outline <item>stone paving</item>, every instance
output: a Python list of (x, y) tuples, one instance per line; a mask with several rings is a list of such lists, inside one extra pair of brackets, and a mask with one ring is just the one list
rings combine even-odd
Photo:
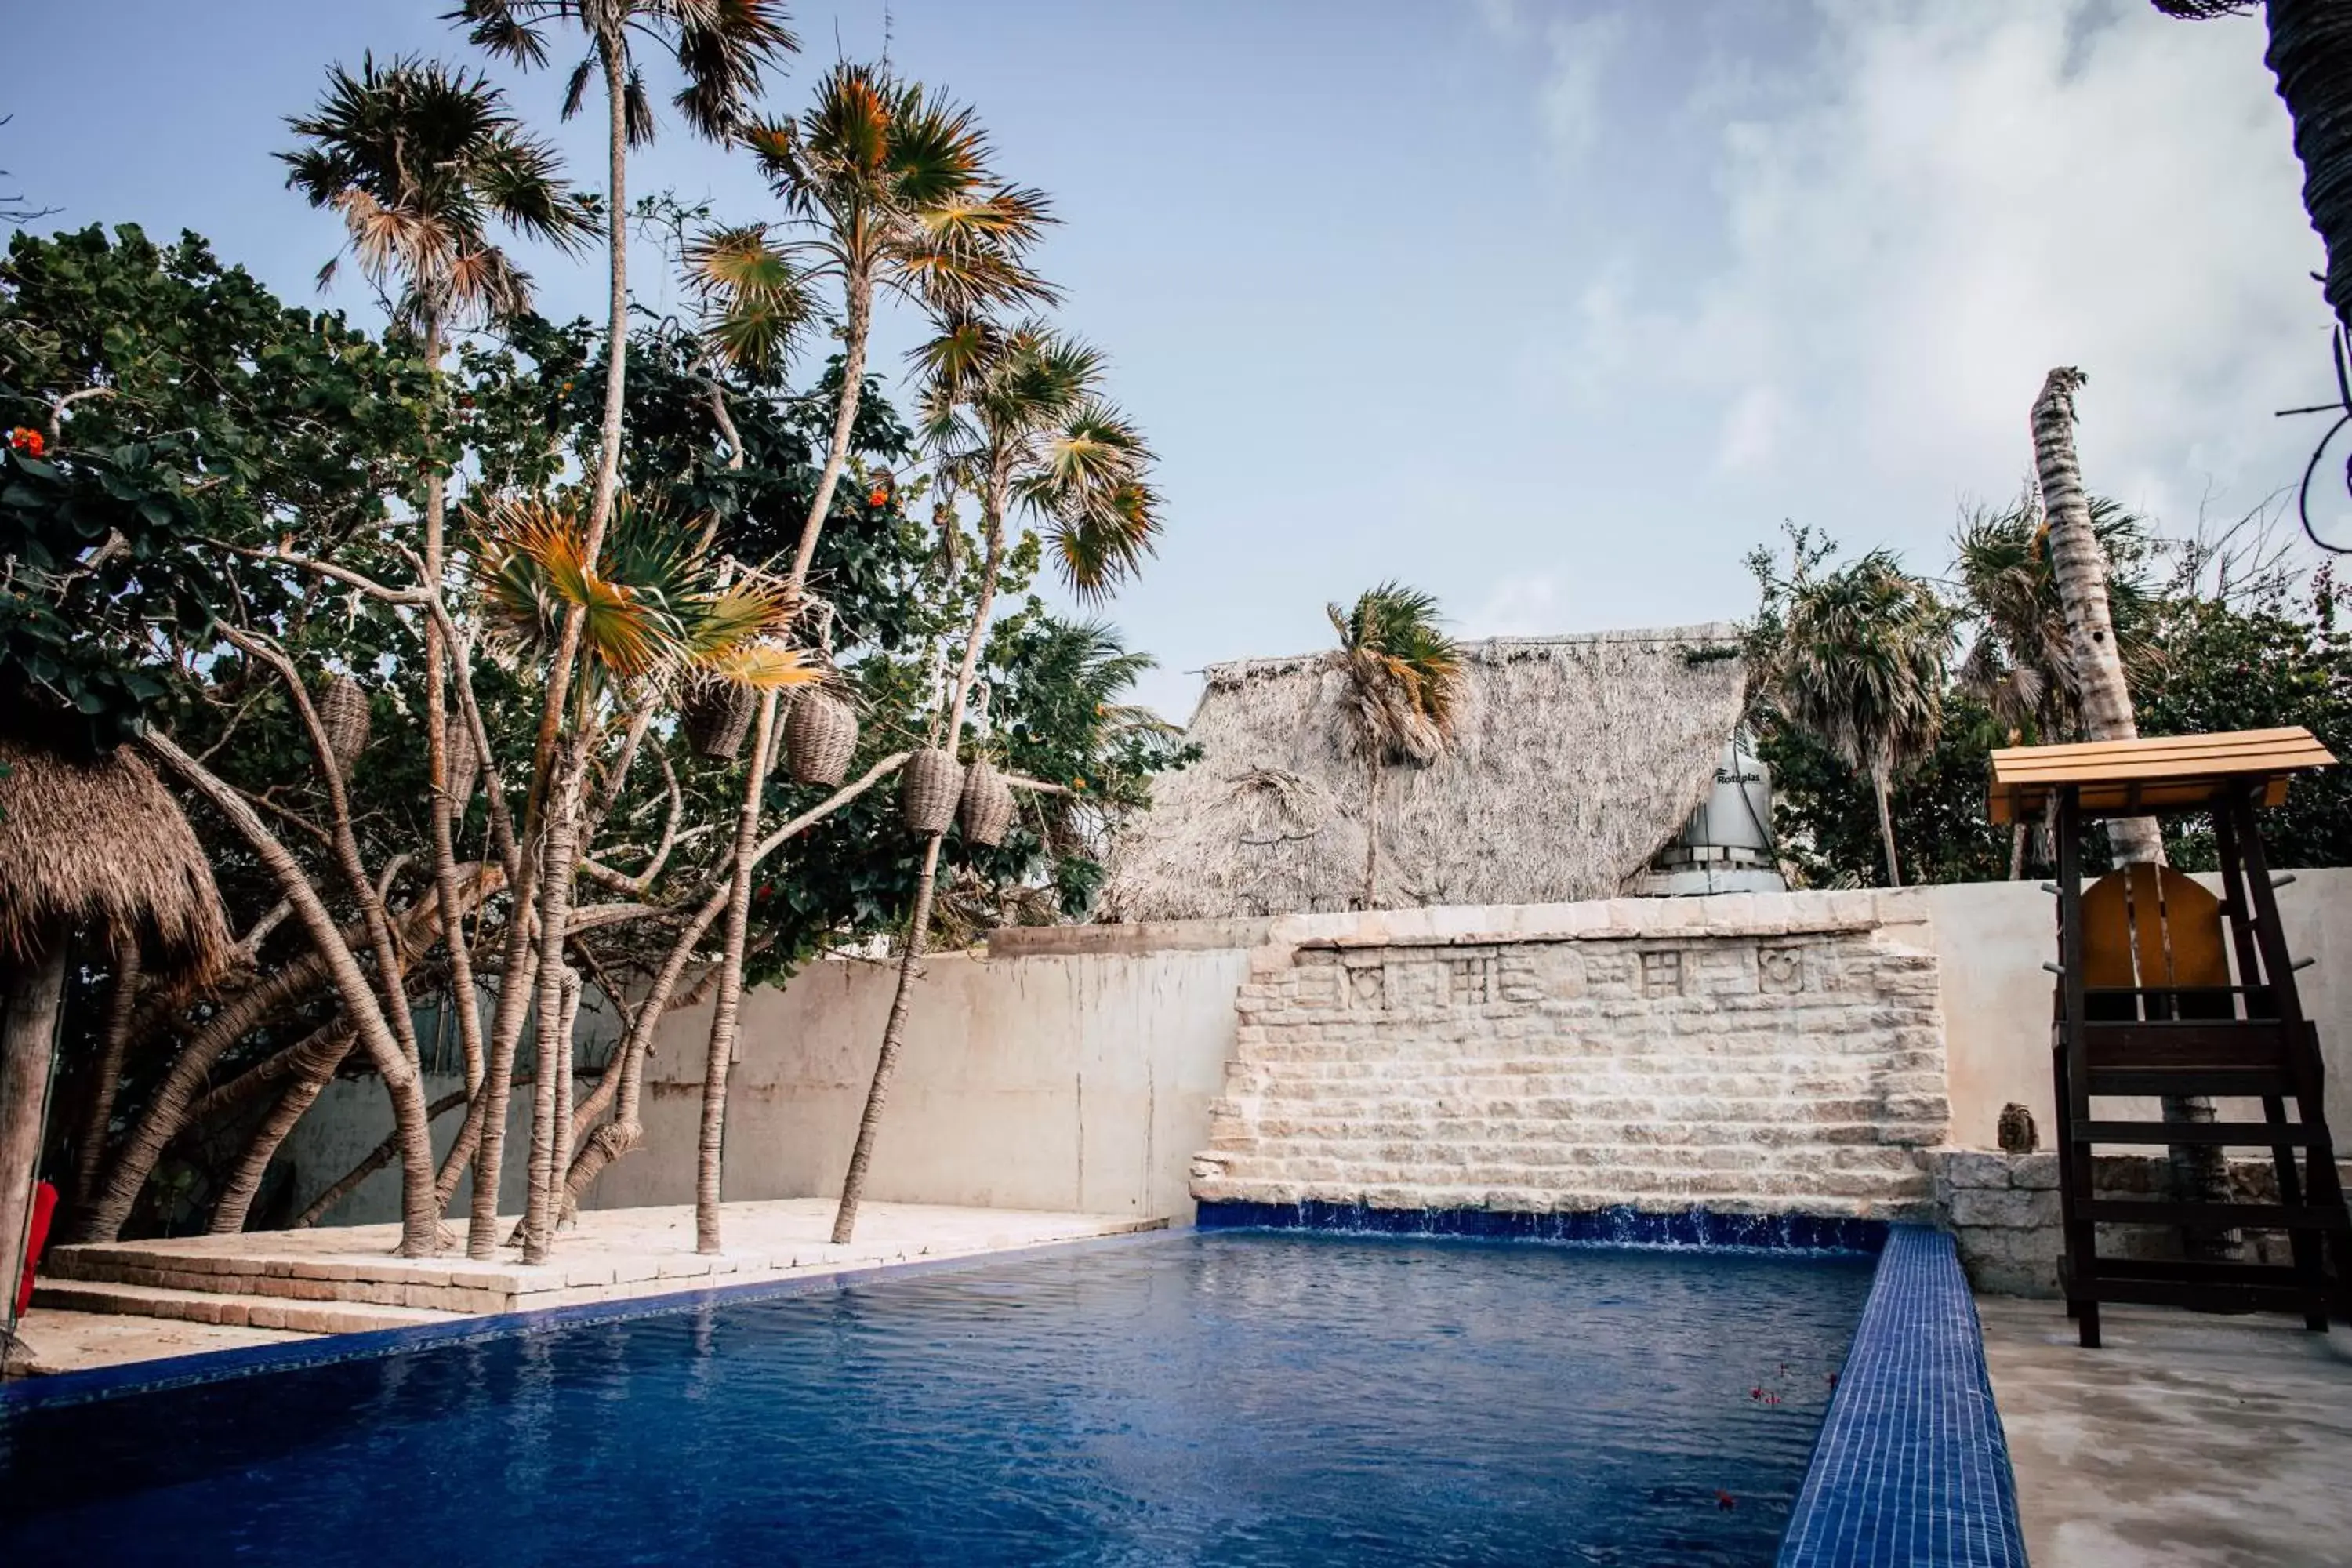
[(24, 1332), (36, 1371), (62, 1371), (323, 1332), (352, 1331), (841, 1272), (894, 1263), (971, 1256), (1146, 1229), (1165, 1224), (1116, 1216), (881, 1203), (864, 1205), (856, 1242), (837, 1247), (827, 1239), (835, 1205), (829, 1198), (726, 1204), (722, 1253), (698, 1255), (691, 1206), (583, 1212), (576, 1228), (562, 1233), (548, 1264), (526, 1267), (513, 1247), (494, 1260), (395, 1258), (398, 1226), (331, 1227), (59, 1247), (47, 1261)]
[(2284, 1315), (2226, 1317), (2148, 1307), (2103, 1305), (2104, 1349), (2082, 1351), (2061, 1302), (1979, 1296), (1988, 1365), (2018, 1481), (2021, 1520), (2033, 1568), (2335, 1568), (2352, 1560), (2352, 1490), (2346, 1487), (2345, 1456), (2352, 1451), (2352, 1329), (2315, 1335)]

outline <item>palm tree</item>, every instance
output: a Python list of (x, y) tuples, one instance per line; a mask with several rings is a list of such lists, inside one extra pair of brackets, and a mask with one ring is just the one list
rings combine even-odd
[(1766, 680), (1787, 720), (1811, 731), (1848, 768), (1869, 778), (1873, 786), (1890, 886), (1902, 886), (1890, 805), (1892, 779), (1933, 749), (1940, 729), (1946, 653), (1951, 637), (1952, 614), (1927, 584), (1906, 574), (1892, 553), (1881, 549), (1824, 575), (1801, 570), (1789, 588), (1780, 644), (1770, 651)]
[[(522, 311), (530, 300), (530, 280), (490, 237), (495, 225), (572, 249), (594, 231), (593, 208), (571, 192), (551, 148), (523, 134), (499, 89), (478, 76), (404, 57), (381, 70), (369, 55), (356, 77), (339, 66), (330, 70), (328, 90), (313, 112), (288, 121), (304, 145), (278, 155), (289, 166), (288, 185), (345, 220), (348, 246), (372, 283), (391, 292), (394, 321), (417, 334), (437, 395), (445, 331)], [(484, 1058), (454, 844), (443, 642), (438, 626), (425, 627), (425, 721), (436, 889), (443, 915), (454, 994), (467, 1000), (457, 1011), (469, 1092), (479, 1088)], [(438, 455), (427, 457), (423, 474), (424, 568), (428, 581), (438, 585), (445, 571), (446, 476)], [(340, 257), (320, 270), (321, 284), (331, 279)]]
[(1390, 582), (1365, 592), (1345, 611), (1336, 603), (1326, 607), (1340, 646), (1327, 658), (1347, 677), (1348, 701), (1341, 728), (1344, 745), (1362, 761), (1366, 770), (1366, 858), (1361, 908), (1377, 908), (1379, 788), (1383, 765), (1397, 761), (1426, 765), (1444, 754), (1452, 742), (1464, 676), (1458, 647), (1439, 630), (1434, 596)]
[[(546, 63), (550, 24), (576, 26), (586, 35), (588, 51), (571, 74), (562, 109), (567, 119), (580, 109), (592, 77), (602, 74), (607, 109), (605, 216), (609, 274), (605, 388), (599, 448), (588, 515), (578, 542), (580, 561), (599, 563), (616, 504), (626, 362), (626, 151), (651, 140), (655, 118), (635, 48), (639, 41), (659, 46), (685, 77), (673, 103), (695, 132), (716, 142), (733, 139), (761, 89), (764, 72), (797, 48), (778, 0), (464, 0), (447, 18), (468, 25), (471, 42), (528, 68)], [(535, 925), (539, 948), (537, 1012), (543, 1023), (559, 1016), (562, 949), (571, 910), (589, 731), (583, 725), (559, 746), (574, 660), (587, 630), (588, 605), (572, 603), (550, 658), (522, 838), (530, 846), (513, 897), (518, 910), (536, 906), (534, 921), (516, 920), (517, 933)], [(495, 1245), (498, 1129), (483, 1120), (469, 1253), (488, 1258)], [(509, 945), (509, 973), (521, 969), (528, 939), (519, 933)], [(499, 1032), (510, 1037), (521, 1025), (502, 994)], [(544, 1252), (546, 1226), (530, 1226), (525, 1253)]]
[[(928, 376), (923, 407), (925, 437), (942, 479), (980, 499), (983, 545), (974, 608), (947, 704), (945, 744), (956, 751), (1003, 558), (1006, 518), (1017, 504), (1044, 523), (1048, 552), (1065, 584), (1082, 598), (1101, 597), (1139, 567), (1159, 530), (1156, 495), (1145, 478), (1152, 456), (1133, 426), (1101, 395), (1106, 363), (1096, 350), (1037, 321), (1006, 330), (983, 316), (956, 320), (918, 354)], [(942, 834), (927, 838), (892, 1004), (831, 1237), (836, 1245), (851, 1240), (877, 1133), (904, 1035), (914, 973), (929, 935)]]
[[(1025, 265), (1024, 255), (1050, 221), (1043, 194), (1003, 184), (992, 171), (992, 147), (971, 110), (895, 77), (885, 68), (842, 61), (820, 82), (815, 101), (799, 119), (761, 122), (744, 135), (792, 218), (783, 235), (735, 230), (735, 244), (719, 252), (743, 276), (781, 277), (787, 268), (806, 282), (831, 281), (842, 293), (843, 385), (827, 453), (795, 552), (789, 581), (804, 582), (846, 458), (862, 393), (876, 293), (886, 289), (935, 314), (1052, 302), (1055, 294)], [(751, 287), (741, 293), (751, 313), (722, 317), (722, 331), (755, 338), (772, 290)]]
[[(2049, 545), (2049, 531), (2031, 491), (2019, 504), (1999, 512), (1980, 508), (1965, 520), (1954, 542), (1956, 585), (1975, 630), (1954, 674), (1957, 689), (1984, 705), (2011, 742), (2048, 743), (2075, 737), (2082, 731), (2080, 693)], [(2140, 574), (2130, 569), (2152, 548), (2146, 523), (2111, 500), (2095, 496), (2088, 501), (2093, 534), (2116, 571), (2108, 582), (2116, 647), (2128, 673), (2154, 659), (2149, 595)], [(2025, 822), (2012, 827), (2011, 879), (2022, 876)]]
[[(752, 574), (720, 584), (717, 563), (698, 537), (619, 497), (599, 558), (587, 554), (588, 528), (573, 510), (535, 500), (507, 500), (493, 506), (481, 521), (483, 603), (489, 628), (526, 658), (541, 659), (577, 625), (583, 652), (564, 700), (574, 732), (596, 733), (600, 714), (634, 706), (629, 697), (646, 685), (695, 679), (727, 680), (758, 692), (771, 721), (775, 693), (816, 679), (817, 668), (783, 640), (799, 607), (786, 586)], [(524, 1230), (525, 1261), (543, 1259), (555, 1220), (555, 1190), (570, 1166), (571, 1150), (557, 1146), (558, 1074), (545, 1068), (561, 1041), (550, 1021), (563, 1016), (561, 938), (543, 949), (535, 972), (543, 1065), (535, 1085), (533, 1155)], [(496, 1179), (502, 1151), (506, 1090), (512, 1074), (515, 1031), (494, 1028), (485, 1086), (474, 1215), (477, 1226), (496, 1222)], [(568, 865), (572, 848), (551, 833), (549, 866)], [(514, 1000), (501, 991), (501, 1010), (519, 1017), (522, 1005), (519, 987)]]
[[(2294, 126), (2294, 146), (2305, 169), (2305, 199), (2312, 225), (2323, 239), (2329, 260), (2323, 293), (2346, 330), (2352, 332), (2352, 23), (2337, 0), (2268, 0), (2263, 5), (2271, 41), (2266, 55)], [(2151, 0), (2158, 11), (2181, 19), (2207, 19), (2250, 12), (2258, 0)]]

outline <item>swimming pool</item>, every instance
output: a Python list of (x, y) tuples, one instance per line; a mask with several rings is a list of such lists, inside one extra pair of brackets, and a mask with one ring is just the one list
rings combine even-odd
[(1165, 1236), (776, 1300), (747, 1300), (0, 1415), (0, 1559), (8, 1563), (769, 1563), (1001, 1564), (1771, 1563), (1873, 1276), (1871, 1259), (1222, 1232)]

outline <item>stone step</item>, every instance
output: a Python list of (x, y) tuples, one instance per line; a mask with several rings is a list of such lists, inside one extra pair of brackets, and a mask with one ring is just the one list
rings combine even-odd
[(311, 1301), (100, 1281), (44, 1281), (37, 1286), (34, 1304), (56, 1309), (317, 1333), (341, 1333), (407, 1327), (453, 1321), (463, 1313), (369, 1303)]
[(109, 1244), (59, 1248), (44, 1266), (44, 1276), (62, 1281), (101, 1283), (310, 1303), (336, 1302), (461, 1313), (488, 1313), (509, 1310), (522, 1280), (515, 1270), (473, 1269), (442, 1261), (422, 1267), (403, 1261), (363, 1264), (317, 1259), (269, 1260), (217, 1257), (131, 1245)]

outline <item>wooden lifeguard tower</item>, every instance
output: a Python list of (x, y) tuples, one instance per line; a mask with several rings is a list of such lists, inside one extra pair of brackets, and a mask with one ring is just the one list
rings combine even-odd
[[(2100, 1344), (2099, 1304), (2108, 1301), (2167, 1304), (2211, 1310), (2299, 1311), (2313, 1331), (2352, 1305), (2352, 1234), (2326, 1118), (2317, 1033), (2303, 1013), (2275, 898), (2256, 822), (2256, 807), (2281, 803), (2294, 775), (2336, 761), (2305, 729), (2298, 728), (1994, 751), (1989, 813), (1996, 825), (2034, 819), (2055, 803), (2058, 953), (2053, 1054), (2064, 1245), (2061, 1285), (2084, 1347)], [(2268, 1150), (2278, 1186), (2275, 1203), (2099, 1198), (2094, 1192), (2094, 1146), (2183, 1144)], [(2084, 826), (2104, 818), (2210, 811), (2221, 859), (2221, 895), (2166, 866), (2127, 865), (2083, 886)], [(2286, 1232), (2290, 1263), (2102, 1258), (2097, 1247), (2101, 1224)], [(2177, 1122), (2095, 1113), (2095, 1100), (2201, 1095), (2261, 1102), (2262, 1119)]]

